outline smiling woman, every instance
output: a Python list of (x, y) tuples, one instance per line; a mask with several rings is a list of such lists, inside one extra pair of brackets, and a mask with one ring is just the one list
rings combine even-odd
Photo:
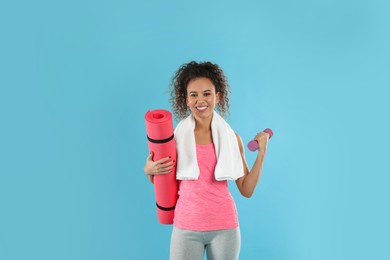
[[(238, 259), (241, 245), (241, 237), (236, 206), (232, 196), (228, 189), (228, 180), (234, 180), (240, 193), (245, 197), (251, 197), (256, 187), (260, 177), (269, 137), (269, 133), (261, 132), (254, 138), (259, 144), (258, 155), (252, 168), (249, 170), (245, 157), (243, 144), (241, 138), (214, 109), (218, 109), (222, 115), (228, 113), (229, 103), (229, 85), (223, 72), (218, 65), (209, 62), (197, 63), (193, 61), (180, 67), (172, 80), (171, 101), (175, 114), (178, 118), (183, 119), (177, 126), (174, 133), (176, 142), (177, 158), (176, 178), (179, 182), (179, 196), (174, 217), (170, 248), (171, 260), (202, 259), (206, 250), (208, 259), (216, 259), (233, 260)], [(151, 175), (161, 174), (152, 170), (160, 161), (153, 162), (149, 156), (143, 169), (150, 180)]]

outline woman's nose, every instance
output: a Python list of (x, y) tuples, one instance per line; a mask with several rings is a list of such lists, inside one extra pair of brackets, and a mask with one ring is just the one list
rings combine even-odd
[(202, 96), (198, 96), (196, 100), (198, 103), (201, 102), (205, 101), (204, 100), (204, 97)]

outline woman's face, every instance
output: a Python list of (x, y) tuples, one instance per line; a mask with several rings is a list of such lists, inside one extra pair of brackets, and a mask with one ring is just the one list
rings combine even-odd
[(207, 78), (201, 77), (203, 78), (197, 78), (190, 81), (187, 86), (187, 95), (186, 99), (187, 105), (190, 109), (193, 115), (197, 118), (206, 118), (212, 116), (215, 106), (219, 101), (219, 93), (215, 93), (215, 87), (211, 80)]

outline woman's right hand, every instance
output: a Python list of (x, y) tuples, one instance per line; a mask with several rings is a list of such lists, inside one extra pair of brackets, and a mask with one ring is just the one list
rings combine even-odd
[(149, 180), (153, 183), (153, 176), (156, 175), (167, 174), (171, 172), (174, 167), (174, 161), (168, 161), (172, 158), (166, 157), (161, 159), (157, 161), (152, 161), (153, 153), (150, 153), (146, 160), (146, 163), (144, 167), (144, 171)]

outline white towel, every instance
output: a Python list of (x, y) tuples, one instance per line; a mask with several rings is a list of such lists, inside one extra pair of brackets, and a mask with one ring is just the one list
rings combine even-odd
[[(216, 152), (217, 162), (215, 170), (215, 179), (219, 181), (226, 180), (235, 180), (243, 176), (244, 174), (243, 164), (237, 140), (235, 133), (224, 119), (214, 111), (211, 125), (213, 141)], [(176, 178), (179, 180), (197, 180), (199, 176), (200, 172), (197, 161), (196, 152), (196, 148), (194, 131), (195, 127), (195, 120), (192, 114), (178, 123), (174, 133), (177, 151), (177, 159)]]

